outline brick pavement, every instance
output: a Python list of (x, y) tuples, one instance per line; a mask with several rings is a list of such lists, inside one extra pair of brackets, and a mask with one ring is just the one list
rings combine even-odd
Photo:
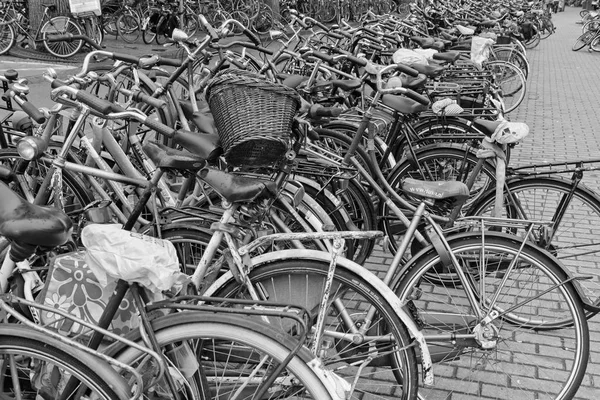
[[(526, 122), (530, 128), (530, 135), (512, 153), (511, 164), (516, 166), (536, 162), (579, 159), (600, 158), (600, 133), (596, 130), (599, 94), (596, 89), (599, 76), (600, 54), (590, 53), (585, 49), (575, 53), (570, 48), (581, 33), (581, 25), (577, 24), (580, 8), (567, 7), (565, 12), (553, 16), (557, 28), (556, 33), (540, 43), (538, 47), (527, 52), (531, 68), (526, 96), (520, 107), (508, 116), (510, 120)], [(577, 399), (596, 399), (600, 396), (600, 319), (596, 317), (589, 321), (591, 344), (590, 360), (585, 378), (575, 397)], [(458, 382), (456, 373), (434, 366), (434, 373), (438, 373), (437, 387), (447, 389), (428, 393), (427, 399), (477, 399), (485, 396), (485, 381), (479, 389), (466, 382)], [(390, 255), (378, 250), (365, 266), (383, 276), (383, 270), (391, 261)], [(489, 398), (534, 399), (536, 394), (515, 391), (503, 393), (493, 392)], [(600, 172), (586, 173), (584, 181), (591, 188), (600, 192)], [(537, 378), (535, 368), (543, 368), (536, 360), (530, 370), (522, 370), (517, 373), (525, 379), (530, 375)], [(548, 384), (538, 379), (532, 379), (532, 389)], [(465, 393), (447, 395), (454, 388)], [(495, 373), (489, 380), (500, 378)], [(537, 350), (547, 351), (540, 346)]]

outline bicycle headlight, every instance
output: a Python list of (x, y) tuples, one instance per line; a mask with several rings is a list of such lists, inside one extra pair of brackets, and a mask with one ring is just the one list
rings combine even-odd
[(17, 146), (17, 150), (20, 156), (24, 159), (29, 161), (34, 159), (40, 156), (43, 152), (43, 151), (38, 144), (38, 142), (35, 137), (28, 136), (23, 138), (18, 142)]

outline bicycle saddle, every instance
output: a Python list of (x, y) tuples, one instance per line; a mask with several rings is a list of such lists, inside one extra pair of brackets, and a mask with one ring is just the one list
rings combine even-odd
[(410, 194), (435, 200), (441, 199), (454, 198), (458, 201), (466, 200), (469, 196), (469, 189), (463, 182), (455, 181), (423, 181), (410, 178), (405, 178), (402, 185), (402, 190)]
[(424, 64), (412, 63), (410, 67), (429, 78), (434, 78), (440, 76), (446, 69), (445, 67), (441, 66), (436, 66)]
[(424, 87), (428, 79), (424, 74), (418, 74), (418, 76), (414, 77), (413, 77), (402, 75), (401, 79), (402, 83), (402, 87), (416, 91)]
[(421, 48), (426, 49), (430, 48), (435, 45), (433, 44), (435, 43), (434, 39), (430, 38), (414, 36), (411, 36), (410, 39), (419, 45)]
[(301, 85), (303, 83), (307, 81), (309, 77), (300, 75), (289, 74), (283, 73), (277, 73), (277, 78), (282, 81), (280, 82), (285, 86), (294, 89)]
[(7, 186), (4, 182), (0, 182), (0, 197), (3, 203), (0, 207), (0, 235), (4, 236), (12, 242), (32, 246), (55, 247), (63, 244), (70, 240), (72, 223), (65, 213), (54, 207), (45, 207), (32, 204), (23, 199)]
[(498, 127), (504, 121), (493, 121), (476, 118), (472, 121), (475, 128), (476, 128), (486, 135), (486, 136), (491, 137), (495, 132)]
[(459, 56), (460, 58), (460, 53), (456, 52), (448, 51), (450, 52), (436, 53), (431, 56), (435, 60), (440, 60), (448, 62), (453, 63), (458, 60)]
[(409, 98), (395, 95), (383, 95), (382, 100), (383, 104), (394, 109), (396, 111), (402, 114), (416, 114), (427, 110), (429, 106), (425, 106)]
[(191, 153), (177, 150), (161, 144), (153, 142), (148, 142), (144, 144), (143, 149), (151, 160), (160, 168), (166, 168), (179, 170), (198, 171), (206, 165), (206, 160), (201, 157)]
[(273, 181), (267, 180), (263, 180), (257, 177), (248, 177), (229, 173), (218, 169), (206, 167), (201, 170), (199, 175), (201, 179), (209, 185), (226, 200), (231, 203), (236, 202), (242, 202), (253, 201), (265, 197), (273, 197), (277, 192), (277, 184)]

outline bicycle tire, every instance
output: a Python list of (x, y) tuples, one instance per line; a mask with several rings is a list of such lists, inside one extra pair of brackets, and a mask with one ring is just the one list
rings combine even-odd
[(540, 21), (540, 30), (539, 28), (540, 39), (542, 40), (547, 38), (554, 33), (555, 29), (555, 27), (551, 19), (549, 18), (542, 18)]
[[(356, 181), (350, 180), (347, 187), (343, 193), (339, 193), (335, 202), (326, 194), (327, 188), (320, 187), (315, 187), (305, 184), (304, 186), (306, 193), (317, 201), (329, 215), (338, 231), (357, 229), (361, 231), (375, 230), (377, 226), (377, 220), (375, 214), (375, 210), (368, 195)], [(371, 254), (375, 245), (373, 240), (362, 239), (364, 240), (345, 240), (346, 250), (345, 257), (361, 265), (366, 261)]]
[(145, 44), (151, 44), (154, 42), (156, 35), (157, 20), (154, 20), (151, 15), (145, 15), (141, 22), (141, 27), (142, 39)]
[(129, 13), (124, 13), (118, 17), (116, 24), (118, 36), (122, 38), (125, 42), (129, 43), (133, 43), (137, 41), (141, 33), (140, 25), (139, 21), (137, 17)]
[[(581, 183), (574, 189), (571, 182), (561, 177), (530, 177), (526, 178), (509, 179), (506, 184), (506, 191), (512, 196), (505, 195), (504, 214), (498, 217), (537, 221), (558, 222), (550, 228), (552, 233), (552, 240), (548, 242), (546, 235), (541, 235), (535, 243), (558, 258), (567, 269), (575, 276), (590, 276), (594, 279), (577, 281), (577, 285), (590, 304), (600, 306), (600, 279), (596, 268), (589, 268), (595, 264), (600, 247), (600, 241), (594, 233), (600, 224), (600, 196)], [(495, 194), (489, 193), (470, 210), (470, 215), (488, 215), (494, 206)], [(557, 213), (560, 204), (565, 213), (559, 221)], [(573, 197), (568, 204), (564, 203), (571, 192)], [(525, 232), (512, 230), (512, 234), (521, 235)], [(588, 312), (589, 316), (594, 315)]]
[(537, 32), (528, 40), (523, 41), (523, 44), (526, 49), (532, 49), (538, 46), (541, 40), (540, 36), (538, 32)]
[[(490, 349), (484, 350), (480, 340), (455, 340), (453, 334), (471, 334), (480, 321), (475, 318), (462, 286), (449, 284), (443, 285), (429, 278), (450, 272), (433, 247), (423, 250), (405, 266), (404, 273), (392, 287), (402, 301), (408, 301), (422, 325), (432, 356), (441, 370), (453, 370), (452, 379), (438, 379), (434, 388), (419, 388), (419, 395), (424, 399), (466, 395), (478, 398), (519, 398), (534, 391), (543, 398), (556, 399), (572, 399), (584, 376), (589, 354), (589, 331), (581, 303), (571, 283), (561, 285), (567, 278), (560, 265), (547, 253), (532, 246), (524, 245), (513, 237), (499, 233), (486, 231), (484, 240), (480, 231), (456, 235), (447, 239), (454, 255), (466, 266), (465, 271), (477, 296), (477, 301), (484, 311), (498, 311), (500, 316), (486, 325), (489, 332), (494, 331), (486, 343)], [(505, 267), (517, 257), (515, 268), (510, 271)], [(491, 298), (497, 291), (498, 297), (493, 309), (490, 305)], [(448, 340), (431, 338), (431, 334), (447, 335)], [(531, 359), (539, 360), (532, 364), (542, 367), (531, 370)], [(497, 289), (501, 283), (504, 289)]]
[[(260, 368), (259, 361), (267, 368), (273, 368), (288, 356), (292, 344), (285, 342), (286, 334), (263, 323), (259, 323), (251, 319), (215, 313), (186, 312), (160, 318), (152, 322), (158, 344), (169, 359), (171, 368), (180, 370), (179, 379), (185, 379), (185, 385), (188, 393), (179, 393), (181, 398), (206, 398), (199, 392), (204, 381), (208, 385), (211, 398), (225, 399), (237, 392), (243, 384), (248, 382), (247, 377), (252, 376), (258, 379), (262, 377), (261, 372), (250, 374)], [(307, 364), (310, 360), (306, 351), (301, 351), (298, 355), (294, 356), (275, 385), (269, 392), (273, 399), (283, 398), (278, 393), (288, 398), (332, 399), (327, 388), (315, 373)], [(130, 365), (142, 364), (144, 356), (136, 349), (128, 348), (112, 355), (117, 359)], [(252, 389), (256, 390), (251, 381), (238, 398), (243, 399), (253, 399)], [(206, 370), (212, 372), (207, 380), (201, 378), (200, 365)], [(310, 393), (308, 397), (304, 397), (305, 391)], [(196, 360), (191, 360), (192, 355), (196, 355)], [(182, 353), (185, 357), (176, 357)]]
[[(11, 188), (24, 198), (33, 200), (31, 196), (35, 197), (43, 180), (46, 176), (47, 171), (52, 165), (52, 159), (44, 157), (36, 161), (29, 161), (25, 170), (16, 172), (17, 162), (22, 160), (16, 149), (10, 148), (6, 149), (0, 149), (0, 165), (4, 165), (17, 173), (18, 182), (10, 184)], [(63, 202), (62, 209), (68, 214), (72, 214), (83, 209), (87, 205), (93, 201), (93, 197), (86, 187), (82, 180), (75, 174), (70, 171), (63, 170)], [(50, 204), (53, 204), (54, 195), (50, 194)], [(77, 226), (77, 221), (78, 217), (75, 217), (74, 226)], [(54, 152), (59, 150), (55, 145)], [(73, 154), (69, 159), (73, 162)]]
[(573, 52), (574, 51), (578, 51), (580, 50), (587, 45), (588, 45), (595, 35), (595, 33), (590, 31), (589, 31), (585, 33), (584, 33), (578, 37), (572, 47)]
[(597, 32), (600, 28), (600, 19), (596, 19), (588, 21), (586, 23), (582, 25), (582, 34), (589, 31), (595, 31)]
[(485, 69), (493, 71), (496, 83), (502, 91), (502, 99), (505, 107), (504, 112), (509, 113), (515, 110), (522, 102), (525, 97), (527, 89), (527, 84), (525, 76), (519, 67), (509, 62), (501, 61), (500, 60), (487, 62), (485, 65)]
[[(405, 327), (390, 307), (387, 299), (366, 279), (346, 269), (336, 268), (325, 331), (331, 342), (326, 345), (327, 351), (323, 356), (325, 366), (338, 368), (337, 372), (341, 377), (356, 381), (356, 388), (351, 399), (368, 398), (376, 399), (385, 398), (392, 392), (395, 399), (416, 399), (415, 382), (416, 362), (414, 348), (410, 346), (411, 340)], [(323, 296), (320, 292), (329, 268), (329, 261), (305, 259), (290, 254), (290, 258), (271, 261), (254, 267), (249, 274), (250, 281), (259, 287), (268, 300), (301, 306), (313, 312), (313, 319)], [(344, 342), (349, 338), (336, 340), (332, 335), (336, 332), (347, 332), (341, 317), (334, 309), (344, 307), (352, 321), (360, 325), (368, 304), (373, 306), (377, 309), (367, 336), (367, 343), (356, 345)], [(250, 298), (247, 292), (229, 274), (230, 280), (223, 279), (217, 284), (218, 288), (209, 295), (221, 297)], [(369, 347), (378, 347), (383, 354), (371, 361), (367, 377), (355, 376), (360, 361), (364, 361), (364, 352)], [(393, 338), (396, 350), (388, 349), (393, 356), (383, 351), (385, 344), (375, 342), (384, 332)], [(340, 301), (334, 307), (333, 298)]]
[(102, 27), (98, 23), (97, 19), (94, 17), (88, 17), (84, 19), (84, 24), (83, 26), (85, 35), (92, 40), (92, 42), (99, 46), (102, 46), (103, 38), (104, 40), (104, 35)]
[(11, 24), (3, 24), (5, 25), (0, 24), (0, 55), (6, 54), (14, 45), (16, 41), (14, 29), (12, 28)]
[(166, 25), (170, 16), (161, 15), (156, 25), (156, 34), (154, 38), (155, 43), (159, 45), (162, 45), (166, 43), (168, 38), (165, 31), (162, 25)]
[(44, 47), (48, 53), (60, 58), (68, 58), (78, 53), (84, 44), (84, 40), (78, 40), (55, 42), (48, 41), (54, 36), (61, 36), (67, 34), (78, 35), (82, 35), (82, 29), (72, 20), (70, 18), (61, 16), (62, 17), (55, 17), (51, 19), (43, 25), (40, 31), (42, 34), (42, 40)]
[[(80, 382), (79, 393), (83, 394), (87, 391), (92, 390), (91, 397), (107, 400), (117, 400), (130, 397), (130, 390), (120, 375), (101, 359), (73, 348), (32, 329), (21, 325), (11, 324), (0, 327), (0, 381), (1, 385), (0, 398), (5, 399), (19, 399), (15, 395), (15, 391), (28, 398), (61, 398), (59, 382), (64, 382), (71, 376), (77, 377)], [(19, 389), (15, 387), (16, 382), (20, 384)], [(48, 376), (43, 374), (52, 374), (52, 379)]]
[(526, 79), (528, 78), (530, 65), (526, 57), (519, 51), (515, 49), (506, 47), (500, 47), (498, 48), (494, 48), (493, 55), (495, 60), (500, 60), (509, 62), (517, 66), (523, 73)]
[(182, 24), (183, 30), (190, 38), (194, 36), (198, 31), (200, 23), (196, 15), (190, 13), (186, 13), (182, 15)]
[(258, 14), (251, 22), (251, 27), (254, 32), (260, 35), (264, 34), (268, 34), (271, 29), (273, 29), (274, 23), (275, 23), (272, 9), (267, 5), (261, 2), (260, 8)]
[(592, 40), (591, 41), (589, 47), (592, 51), (599, 52), (600, 52), (600, 34), (596, 34)]

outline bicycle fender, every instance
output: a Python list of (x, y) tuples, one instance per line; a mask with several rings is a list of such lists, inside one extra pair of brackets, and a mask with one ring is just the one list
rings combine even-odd
[[(421, 359), (423, 375), (423, 384), (429, 386), (433, 385), (434, 381), (431, 356), (424, 337), (411, 316), (405, 311), (404, 307), (405, 303), (400, 300), (388, 286), (383, 283), (377, 276), (362, 266), (350, 260), (341, 257), (337, 259), (337, 268), (343, 268), (359, 276), (369, 282), (385, 298), (401, 320), (405, 325), (412, 336), (418, 343), (421, 353)], [(251, 269), (264, 264), (278, 260), (293, 259), (306, 259), (324, 262), (328, 264), (331, 258), (329, 253), (315, 250), (303, 249), (305, 250), (292, 249), (290, 250), (282, 250), (266, 253), (253, 258)], [(234, 278), (231, 272), (228, 271), (217, 279), (203, 294), (205, 296), (212, 296), (223, 285)]]

